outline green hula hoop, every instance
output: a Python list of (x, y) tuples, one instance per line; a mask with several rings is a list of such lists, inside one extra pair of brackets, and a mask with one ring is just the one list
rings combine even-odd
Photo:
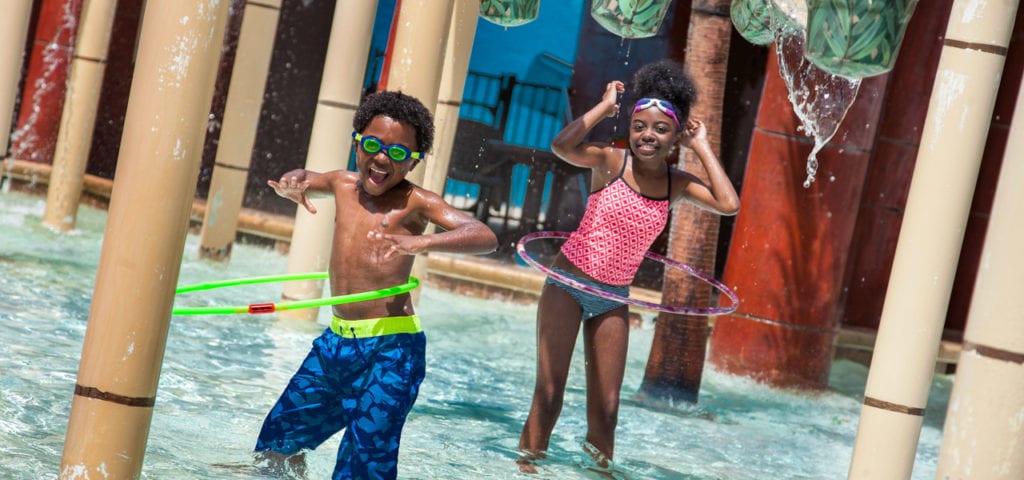
[[(411, 275), (407, 282), (396, 286), (368, 292), (363, 292), (308, 300), (274, 303), (259, 303), (246, 305), (232, 306), (179, 307), (173, 308), (172, 315), (180, 316), (193, 315), (263, 314), (274, 312), (372, 300), (393, 296), (413, 290), (419, 285), (419, 280)], [(328, 278), (328, 272), (314, 272), (310, 273), (285, 274), (207, 282), (181, 286), (176, 289), (176, 294), (230, 287), (266, 283), (306, 280), (319, 280)]]

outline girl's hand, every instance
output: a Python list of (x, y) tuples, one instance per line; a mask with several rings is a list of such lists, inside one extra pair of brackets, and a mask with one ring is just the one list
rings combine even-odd
[(703, 122), (691, 118), (687, 122), (683, 129), (681, 140), (682, 145), (688, 148), (692, 148), (694, 145), (707, 142), (707, 132), (706, 127)]
[(286, 176), (281, 177), (279, 182), (268, 180), (268, 185), (272, 187), (279, 196), (289, 199), (305, 207), (311, 214), (315, 214), (317, 210), (306, 194), (309, 184), (308, 180), (300, 180), (298, 176)]
[(608, 83), (604, 94), (600, 102), (609, 106), (606, 116), (613, 117), (618, 114), (620, 106), (618, 102), (618, 95), (624, 91), (624, 83), (617, 80), (615, 80)]

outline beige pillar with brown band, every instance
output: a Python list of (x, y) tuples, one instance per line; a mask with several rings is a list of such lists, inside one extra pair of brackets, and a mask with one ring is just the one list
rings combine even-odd
[[(455, 14), (465, 15), (466, 5), (461, 5), (458, 11), (453, 13), (454, 0), (438, 0), (433, 2), (413, 1), (400, 2), (400, 10), (396, 21), (393, 44), (390, 54), (389, 68), (386, 89), (390, 91), (400, 91), (418, 98), (435, 116), (435, 130), (437, 123), (436, 118), (443, 68), (448, 67), (446, 60), (451, 23)], [(442, 177), (447, 173), (448, 158), (439, 159), (435, 152), (431, 152), (425, 161), (408, 175), (408, 179), (418, 185), (426, 187), (424, 180), (427, 176)], [(461, 2), (475, 5), (477, 13), (480, 6), (474, 2)], [(440, 174), (428, 173), (440, 170)], [(441, 190), (433, 190), (440, 194)]]
[[(452, 49), (462, 47), (457, 45), (448, 45), (453, 39), (450, 35), (461, 35), (452, 31), (451, 24), (455, 17), (465, 18), (467, 5), (459, 5), (458, 10), (454, 10), (455, 0), (439, 0), (431, 2), (400, 1), (400, 10), (396, 21), (393, 44), (389, 57), (389, 73), (386, 84), (386, 90), (399, 91), (417, 97), (435, 115), (435, 147), (427, 156), (425, 161), (407, 176), (409, 181), (442, 195), (451, 150), (444, 152), (438, 150), (439, 133), (447, 135), (438, 122), (440, 91), (442, 87), (442, 71), (450, 68), (452, 73), (450, 88), (455, 86), (458, 64), (449, 64), (447, 57), (453, 53)], [(421, 255), (413, 262), (412, 275), (421, 279), (426, 279), (427, 256)], [(476, 2), (461, 1), (462, 4), (471, 4), (478, 15), (480, 5)], [(418, 302), (419, 290), (414, 290), (411, 295)], [(427, 178), (438, 184), (424, 183)], [(465, 73), (463, 71), (461, 84), (464, 85)], [(468, 54), (465, 65), (468, 70)], [(458, 89), (461, 98), (462, 85)], [(450, 133), (454, 137), (454, 128)]]
[[(314, 119), (305, 168), (319, 172), (347, 168), (352, 144), (351, 130), (355, 112), (360, 101), (377, 5), (377, 1), (357, 0), (339, 0), (336, 4)], [(331, 249), (335, 216), (335, 205), (333, 197), (312, 200), (317, 209), (317, 214), (310, 214), (303, 206), (298, 206), (287, 266), (288, 273), (320, 272), (327, 270)], [(306, 281), (290, 282), (283, 288), (283, 299), (288, 302), (322, 297), (323, 281)], [(277, 315), (316, 321), (319, 308), (280, 311)]]
[(1024, 279), (1024, 196), (1020, 183), (1024, 176), (1024, 84), (1018, 97), (997, 185), (977, 278), (944, 427), (936, 478), (981, 478), (995, 480), (1024, 479), (1024, 418), (1020, 417), (1024, 409), (1024, 329), (1021, 322), (1024, 317), (1024, 297), (1020, 292)]
[(89, 0), (84, 3), (72, 60), (59, 131), (57, 137), (51, 174), (43, 217), (43, 223), (61, 231), (68, 231), (74, 228), (85, 172), (87, 165), (102, 86), (111, 32), (117, 0)]
[(14, 114), (14, 107), (17, 102), (18, 93), (27, 35), (32, 7), (32, 0), (14, 0), (6, 2), (4, 6), (5, 12), (0, 22), (0, 157), (6, 158), (10, 139), (11, 125)]
[(981, 3), (967, 0), (955, 0), (951, 13), (911, 184), (872, 359), (850, 470), (849, 479), (904, 479), (910, 477), (959, 254), (1018, 3), (1014, 0)]
[(282, 0), (245, 1), (237, 49), (224, 111), (223, 123), (213, 169), (200, 238), (199, 257), (221, 261), (228, 261), (237, 233), (239, 216), (242, 206), (274, 43)]
[(463, 93), (479, 15), (479, 5), (475, 2), (455, 2), (452, 11), (452, 15), (441, 75), (440, 84), (434, 117), (435, 129), (435, 139), (433, 151), (425, 165), (423, 186), (439, 194), (443, 194), (454, 143)]
[(203, 145), (229, 4), (229, 0), (149, 0), (146, 5), (107, 222), (59, 473), (60, 478), (140, 478), (175, 292)]

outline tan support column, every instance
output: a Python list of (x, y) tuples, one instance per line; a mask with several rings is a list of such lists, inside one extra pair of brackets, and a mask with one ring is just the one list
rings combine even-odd
[[(435, 125), (443, 67), (448, 67), (444, 57), (448, 52), (448, 37), (452, 32), (449, 27), (454, 15), (453, 10), (454, 0), (439, 0), (430, 2), (416, 1), (400, 1), (400, 11), (395, 25), (394, 42), (390, 53), (389, 74), (386, 85), (386, 90), (402, 92), (417, 97), (435, 116)], [(422, 166), (411, 172), (407, 178), (415, 184), (427, 187), (423, 180), (428, 176), (444, 178), (447, 173), (448, 158), (443, 159), (443, 169), (434, 165), (439, 162), (437, 153), (432, 151)], [(457, 14), (465, 15), (464, 4)], [(439, 174), (429, 173), (436, 170), (441, 170)], [(433, 190), (440, 194), (442, 190)]]
[(475, 2), (462, 1), (454, 4), (442, 70), (434, 120), (435, 126), (435, 139), (433, 151), (425, 165), (423, 187), (442, 195), (444, 189), (455, 137), (464, 88), (479, 15), (479, 5)]
[[(461, 5), (457, 11), (453, 10), (454, 0), (439, 0), (430, 2), (400, 1), (400, 10), (394, 28), (394, 42), (389, 55), (390, 62), (386, 90), (399, 91), (417, 97), (435, 116), (435, 147), (424, 162), (407, 176), (409, 181), (442, 195), (450, 157), (451, 148), (449, 144), (447, 151), (438, 149), (437, 141), (441, 139), (441, 134), (454, 136), (454, 128), (448, 133), (440, 123), (438, 103), (442, 86), (442, 70), (452, 69), (448, 93), (453, 93), (457, 81), (460, 101), (465, 78), (465, 70), (460, 74), (455, 70), (461, 67), (462, 59), (449, 61), (445, 59), (461, 46), (450, 45), (449, 35), (465, 35), (457, 32), (459, 28), (450, 28), (455, 16), (466, 19), (466, 5)], [(427, 255), (421, 255), (414, 260), (412, 275), (425, 280), (427, 272)], [(418, 301), (420, 291), (415, 289), (412, 293), (414, 302)], [(479, 13), (477, 2), (461, 1), (460, 4), (472, 4)], [(465, 66), (468, 71), (468, 53)], [(457, 122), (457, 110), (453, 119)]]
[(147, 1), (111, 201), (61, 463), (60, 478), (139, 478), (141, 471), (166, 342), (167, 333), (216, 76), (228, 6), (228, 0)]
[(249, 1), (245, 4), (235, 59), (225, 106), (223, 125), (217, 150), (200, 238), (199, 257), (222, 261), (228, 261), (237, 232), (239, 214), (241, 210), (274, 43), (282, 0), (262, 0), (258, 2)]
[(47, 192), (47, 199), (42, 222), (61, 231), (68, 231), (74, 228), (95, 122), (102, 86), (116, 4), (116, 0), (89, 0), (84, 3), (73, 56), (54, 156), (53, 167)]
[(967, 323), (946, 419), (936, 478), (1018, 479), (1024, 478), (1024, 436), (1020, 414), (1024, 409), (1024, 329), (1020, 325), (1024, 314), (1024, 298), (1020, 291), (1024, 283), (1024, 254), (1020, 251), (1024, 242), (1024, 190), (1019, 187), (1024, 175), (1024, 84), (1017, 101), (1001, 169)]
[(956, 0), (952, 8), (916, 163), (871, 363), (850, 470), (849, 479), (905, 479), (910, 477), (959, 254), (1016, 11), (1018, 1), (980, 2)]
[(18, 94), (18, 89), (25, 50), (26, 40), (32, 8), (32, 0), (17, 0), (8, 2), (4, 5), (5, 13), (0, 21), (0, 157), (6, 158), (10, 139), (11, 123)]
[[(355, 113), (361, 98), (362, 88), (376, 10), (377, 1), (355, 0), (338, 0), (335, 9), (305, 167), (318, 172), (347, 168), (352, 142), (350, 134)], [(313, 199), (318, 211), (314, 216), (300, 206), (297, 210), (287, 267), (288, 273), (321, 272), (327, 269), (331, 248), (335, 215), (334, 198)], [(304, 300), (322, 297), (323, 281), (303, 281), (286, 283), (283, 292), (283, 300)], [(277, 315), (316, 321), (318, 308), (282, 311)]]

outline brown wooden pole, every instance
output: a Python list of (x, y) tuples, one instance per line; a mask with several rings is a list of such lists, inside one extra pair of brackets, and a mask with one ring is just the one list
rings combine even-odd
[(140, 476), (186, 234), (227, 15), (228, 1), (204, 0), (150, 0), (147, 4), (138, 47), (138, 54), (101, 255), (61, 462), (60, 478), (136, 478)]
[[(715, 154), (719, 156), (722, 122), (722, 108), (732, 26), (729, 15), (730, 0), (693, 0), (691, 9), (685, 63), (697, 86), (698, 102), (692, 109), (691, 116), (705, 122), (709, 141)], [(660, 313), (655, 324), (655, 334), (641, 389), (642, 395), (661, 400), (680, 400), (696, 402), (701, 382), (708, 335), (708, 318), (700, 316)], [(719, 225), (718, 216), (684, 202), (674, 209), (670, 231), (668, 255), (704, 272), (714, 272)], [(707, 307), (712, 303), (712, 287), (676, 269), (666, 269), (662, 287), (663, 303)], [(680, 167), (707, 181), (707, 175), (700, 162), (687, 152)]]

